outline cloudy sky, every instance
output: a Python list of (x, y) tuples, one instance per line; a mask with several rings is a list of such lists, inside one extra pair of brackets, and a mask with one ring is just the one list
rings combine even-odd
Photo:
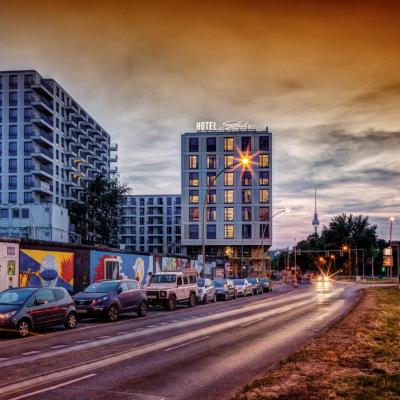
[(36, 69), (45, 76), (56, 79), (108, 130), (119, 145), (119, 168), (123, 179), (131, 184), (135, 193), (180, 193), (180, 133), (193, 130), (197, 120), (249, 120), (260, 130), (268, 126), (273, 133), (274, 155), (273, 188), (274, 208), (290, 206), (291, 215), (280, 215), (274, 222), (274, 247), (292, 245), (295, 237), (299, 240), (312, 231), (313, 187), (318, 186), (319, 210), (321, 223), (328, 223), (331, 216), (344, 211), (369, 215), (383, 237), (389, 236), (388, 216), (399, 216), (399, 226), (394, 229), (396, 237), (400, 236), (400, 114), (400, 7), (396, 1), (289, 1), (130, 1), (14, 1), (2, 2), (0, 17), (0, 69)]

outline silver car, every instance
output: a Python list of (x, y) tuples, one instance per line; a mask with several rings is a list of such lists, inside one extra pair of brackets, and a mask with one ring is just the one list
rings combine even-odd
[(216, 302), (217, 300), (216, 292), (212, 280), (208, 279), (197, 278), (197, 282), (198, 290), (197, 301), (203, 304), (205, 304), (209, 301), (211, 301)]
[(247, 279), (234, 279), (233, 281), (237, 290), (237, 295), (240, 296), (245, 297), (249, 295), (253, 295), (253, 288), (252, 284), (247, 281)]

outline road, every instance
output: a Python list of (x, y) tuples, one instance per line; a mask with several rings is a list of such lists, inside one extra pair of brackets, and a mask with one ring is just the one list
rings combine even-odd
[(326, 285), (316, 283), (295, 289), (284, 285), (278, 287), (271, 293), (191, 308), (181, 307), (173, 312), (153, 309), (145, 319), (127, 315), (117, 322), (85, 321), (73, 332), (55, 328), (24, 339), (5, 337), (0, 338), (0, 369), (1, 373), (0, 398), (10, 400), (30, 399), (37, 400), (106, 400), (229, 399), (238, 388), (254, 379), (276, 363), (323, 331), (352, 307), (359, 296), (359, 288), (356, 284), (337, 283)]

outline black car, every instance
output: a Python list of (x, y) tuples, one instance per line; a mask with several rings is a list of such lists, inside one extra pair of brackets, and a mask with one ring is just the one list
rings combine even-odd
[(259, 278), (259, 280), (262, 286), (263, 290), (263, 292), (271, 292), (272, 290), (272, 288), (270, 280), (267, 278)]
[(253, 277), (249, 277), (251, 278), (247, 278), (248, 282), (252, 284), (253, 290), (253, 294), (262, 294), (263, 292), (263, 288), (261, 283), (259, 279), (260, 278)]
[(216, 279), (212, 282), (214, 282), (215, 292), (217, 299), (228, 300), (231, 298), (235, 298), (237, 297), (237, 293), (236, 288), (232, 280), (228, 279)]
[(79, 318), (92, 317), (102, 317), (112, 322), (117, 320), (120, 313), (127, 312), (136, 312), (141, 317), (146, 316), (148, 307), (147, 297), (145, 291), (136, 280), (102, 280), (94, 283), (87, 287), (84, 291), (77, 294), (73, 297)]
[(3, 331), (17, 331), (21, 337), (29, 336), (31, 330), (43, 327), (64, 324), (66, 328), (72, 329), (76, 327), (77, 321), (77, 316), (73, 300), (65, 289), (61, 287), (54, 287), (50, 288), (15, 288), (9, 289), (0, 293), (0, 329)]

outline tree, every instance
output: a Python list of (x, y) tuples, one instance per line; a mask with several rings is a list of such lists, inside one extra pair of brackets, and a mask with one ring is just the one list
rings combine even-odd
[(83, 194), (81, 202), (71, 202), (68, 207), (70, 214), (71, 224), (75, 225), (75, 232), (81, 235), (82, 243), (89, 244), (98, 243), (117, 248), (119, 244), (118, 233), (122, 215), (122, 210), (125, 198), (131, 191), (130, 187), (125, 183), (121, 183), (118, 176), (110, 179), (100, 175), (88, 182), (86, 189)]

